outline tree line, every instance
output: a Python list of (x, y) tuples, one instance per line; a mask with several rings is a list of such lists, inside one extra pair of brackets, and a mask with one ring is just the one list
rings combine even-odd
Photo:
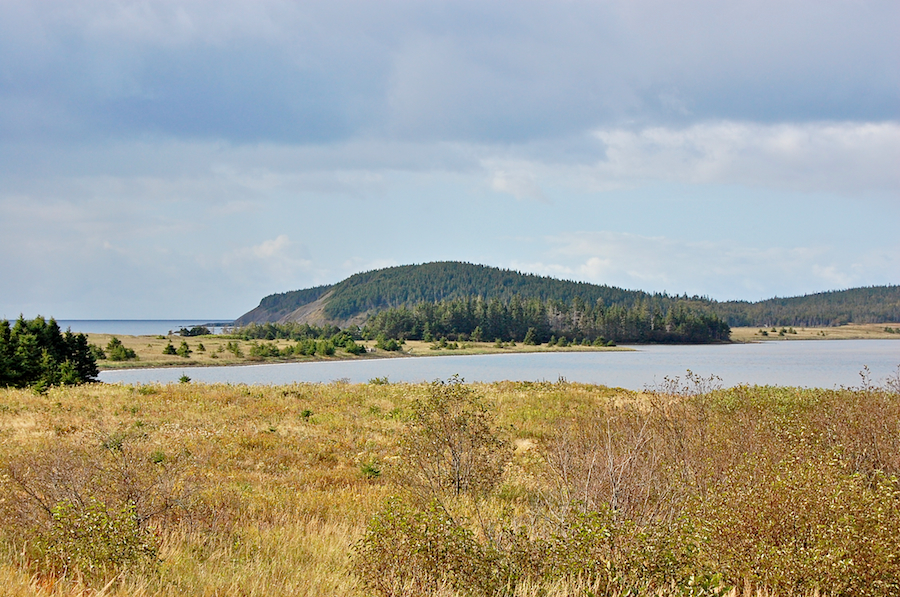
[(361, 313), (401, 306), (412, 308), (419, 304), (474, 297), (511, 301), (513, 297), (534, 298), (542, 301), (555, 300), (568, 302), (577, 297), (592, 303), (601, 300), (606, 304), (618, 304), (629, 306), (652, 296), (648, 293), (589, 283), (563, 280), (486, 266), (457, 262), (437, 262), (418, 265), (399, 266), (355, 274), (335, 286), (333, 294), (324, 306), (325, 314), (334, 319), (344, 319)]
[(283, 339), (292, 340), (321, 339), (338, 340), (337, 336), (344, 334), (350, 334), (353, 339), (360, 339), (358, 327), (352, 326), (342, 329), (334, 325), (319, 326), (296, 322), (275, 323), (270, 322), (266, 323), (252, 323), (245, 326), (235, 328), (229, 335), (233, 337), (245, 340), (270, 340)]
[[(756, 302), (740, 301), (718, 302), (707, 297), (644, 292), (582, 282), (562, 280), (491, 267), (458, 262), (438, 262), (387, 268), (355, 274), (337, 284), (266, 296), (258, 307), (237, 321), (275, 321), (283, 318), (298, 308), (315, 300), (323, 299), (323, 312), (328, 319), (340, 325), (365, 318), (382, 311), (403, 308), (414, 311), (421, 304), (435, 304), (447, 301), (477, 299), (511, 302), (515, 296), (524, 301), (534, 299), (544, 303), (554, 302), (569, 305), (577, 298), (589, 305), (602, 304), (607, 308), (618, 306), (630, 311), (648, 302), (665, 315), (674, 308), (700, 313), (714, 313), (730, 326), (770, 327), (775, 326), (813, 327), (842, 325), (848, 323), (891, 323), (900, 321), (900, 286), (879, 286), (827, 292), (788, 298), (775, 298)], [(651, 331), (656, 332), (655, 324), (651, 322)]]
[(251, 356), (268, 357), (312, 356), (317, 354), (321, 356), (332, 356), (337, 348), (358, 356), (365, 351), (365, 347), (354, 342), (362, 338), (358, 326), (349, 326), (343, 329), (333, 325), (317, 326), (304, 323), (288, 322), (286, 323), (276, 323), (252, 324), (234, 329), (230, 335), (244, 340), (271, 340), (284, 339), (296, 341), (295, 345), (279, 348), (273, 344), (264, 344), (254, 343), (250, 350)]
[(828, 327), (854, 323), (891, 323), (900, 321), (900, 286), (877, 286), (825, 292), (791, 298), (775, 298), (753, 303), (742, 301), (715, 303), (711, 308), (733, 326), (765, 327), (780, 326), (811, 327)]
[(70, 385), (95, 381), (99, 373), (94, 352), (84, 333), (74, 334), (69, 330), (63, 333), (54, 319), (46, 320), (40, 316), (32, 320), (26, 320), (21, 315), (11, 327), (9, 320), (0, 320), (0, 387), (34, 387), (41, 389), (56, 385)]
[(632, 307), (616, 304), (607, 307), (601, 300), (591, 304), (576, 296), (570, 301), (525, 299), (514, 295), (510, 300), (467, 298), (418, 303), (414, 308), (400, 307), (383, 310), (368, 320), (362, 330), (363, 337), (375, 337), (380, 334), (390, 338), (432, 341), (436, 339), (487, 341), (493, 340), (544, 343), (559, 335), (580, 342), (612, 341), (618, 343), (704, 343), (729, 340), (730, 329), (727, 323), (714, 313), (699, 309), (690, 302), (677, 301), (672, 303), (651, 297), (637, 302)]

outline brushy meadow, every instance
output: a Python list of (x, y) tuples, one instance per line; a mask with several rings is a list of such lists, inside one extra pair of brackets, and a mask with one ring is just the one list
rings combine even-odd
[(689, 375), (644, 392), (561, 382), (467, 384), (456, 378), (431, 384), (349, 383), (248, 386), (183, 384), (132, 386), (94, 384), (51, 388), (43, 395), (28, 390), (0, 389), (0, 592), (9, 595), (501, 595), (529, 597), (580, 595), (898, 595), (900, 584), (900, 380), (839, 390), (756, 387), (718, 388), (714, 382)]

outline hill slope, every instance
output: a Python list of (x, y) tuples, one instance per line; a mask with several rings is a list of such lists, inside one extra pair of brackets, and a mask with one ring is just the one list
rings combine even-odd
[(717, 303), (713, 310), (733, 326), (788, 326), (821, 327), (851, 324), (900, 322), (900, 286), (877, 286), (825, 292), (789, 298), (773, 298), (753, 303), (740, 301)]
[[(567, 303), (576, 297), (585, 302), (630, 307), (653, 296), (645, 292), (625, 290), (615, 287), (563, 280), (486, 266), (455, 262), (434, 262), (418, 265), (398, 266), (356, 274), (337, 284), (272, 295), (263, 298), (258, 307), (237, 319), (235, 324), (296, 321), (307, 323), (359, 323), (371, 315), (389, 308), (412, 307), (423, 302), (436, 302), (474, 297), (507, 301), (516, 296), (523, 299), (554, 300)], [(316, 317), (303, 317), (304, 311), (315, 311)], [(319, 300), (315, 310), (309, 308)]]
[(514, 297), (569, 304), (576, 298), (589, 305), (619, 306), (630, 309), (648, 302), (663, 308), (679, 303), (716, 314), (732, 326), (827, 326), (848, 323), (883, 323), (900, 321), (900, 286), (867, 287), (788, 298), (775, 298), (757, 302), (732, 301), (719, 302), (699, 297), (675, 297), (522, 273), (493, 267), (456, 262), (435, 262), (418, 265), (406, 265), (358, 273), (336, 284), (271, 295), (262, 299), (259, 306), (236, 320), (236, 325), (294, 321), (319, 325), (328, 324), (343, 326), (351, 323), (361, 324), (371, 316), (389, 309), (412, 308), (421, 303), (434, 303), (479, 297), (487, 301), (493, 299), (508, 302)]

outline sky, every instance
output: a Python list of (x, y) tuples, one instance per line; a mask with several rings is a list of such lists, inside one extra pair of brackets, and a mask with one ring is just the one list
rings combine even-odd
[(394, 265), (456, 260), (639, 290), (749, 300), (900, 282), (900, 4), (896, 0), (698, 1), (629, 0), (477, 1), (83, 0), (0, 0), (0, 318), (42, 315), (59, 319), (236, 318), (266, 295), (340, 281), (353, 273)]

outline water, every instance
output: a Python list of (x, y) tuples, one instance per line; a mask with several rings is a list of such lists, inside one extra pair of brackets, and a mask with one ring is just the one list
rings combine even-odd
[(900, 360), (900, 340), (840, 340), (802, 341), (798, 340), (749, 344), (686, 346), (638, 346), (629, 352), (554, 353), (400, 358), (239, 366), (103, 371), (100, 377), (105, 382), (137, 383), (174, 382), (185, 374), (195, 381), (240, 384), (287, 384), (295, 382), (328, 382), (341, 379), (353, 382), (364, 382), (377, 377), (385, 377), (394, 382), (416, 382), (444, 379), (459, 373), (466, 381), (557, 381), (560, 377), (573, 381), (639, 390), (662, 383), (665, 377), (684, 376), (688, 369), (701, 376), (718, 375), (726, 386), (749, 384), (834, 388), (861, 385), (860, 372), (868, 365), (874, 384), (896, 373)]
[(194, 326), (205, 325), (214, 333), (221, 333), (222, 326), (211, 326), (206, 324), (211, 322), (222, 323), (228, 321), (221, 319), (190, 319), (188, 320), (57, 320), (58, 324), (63, 331), (69, 328), (75, 333), (86, 333), (132, 335), (166, 335), (170, 331), (175, 332), (183, 327), (189, 329)]

